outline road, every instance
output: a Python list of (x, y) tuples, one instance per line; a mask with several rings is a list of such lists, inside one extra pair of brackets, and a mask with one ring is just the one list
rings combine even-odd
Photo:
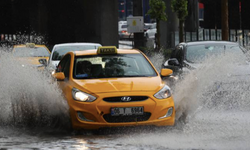
[[(234, 68), (239, 66), (232, 64), (227, 60), (221, 62), (220, 68), (217, 64), (204, 65), (203, 70), (195, 70), (173, 89), (173, 93), (176, 104), (177, 118), (175, 127), (134, 127), (114, 128), (101, 130), (98, 134), (88, 131), (84, 131), (76, 133), (68, 130), (69, 119), (67, 115), (68, 107), (56, 85), (50, 78), (34, 69), (22, 67), (14, 61), (12, 57), (7, 54), (1, 53), (0, 82), (0, 150), (35, 150), (42, 150), (46, 149), (55, 150), (63, 149), (76, 150), (112, 150), (119, 149), (146, 150), (181, 149), (185, 150), (194, 149), (214, 149), (218, 150), (227, 149), (250, 149), (250, 103), (249, 98), (250, 80), (249, 76), (235, 77), (230, 77), (230, 72), (234, 72)], [(225, 83), (230, 83), (226, 87), (212, 86), (219, 81)], [(162, 60), (156, 55), (152, 60), (155, 65), (160, 64)], [(185, 114), (186, 116), (185, 121), (180, 115)], [(250, 67), (244, 68), (249, 71)], [(224, 89), (218, 92), (220, 88)]]

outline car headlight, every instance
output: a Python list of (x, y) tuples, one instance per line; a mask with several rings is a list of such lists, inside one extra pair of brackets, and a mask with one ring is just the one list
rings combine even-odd
[(95, 97), (91, 95), (81, 91), (75, 88), (73, 88), (72, 91), (72, 95), (74, 99), (75, 100), (83, 102), (92, 102), (96, 100), (96, 97)]
[(51, 75), (55, 74), (56, 71), (56, 67), (55, 67), (51, 65), (47, 65), (49, 66), (45, 68), (51, 73)]
[(171, 96), (171, 92), (170, 88), (166, 85), (164, 87), (155, 94), (154, 93), (154, 97), (156, 97), (158, 99), (165, 99)]

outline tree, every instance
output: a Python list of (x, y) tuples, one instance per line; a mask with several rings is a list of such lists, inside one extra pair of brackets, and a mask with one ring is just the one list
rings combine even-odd
[(156, 41), (156, 47), (155, 49), (159, 51), (161, 46), (160, 41), (160, 21), (167, 21), (167, 16), (165, 12), (166, 6), (164, 1), (162, 0), (150, 0), (149, 3), (150, 9), (148, 10), (147, 15), (150, 15), (151, 18), (156, 20), (156, 30), (157, 30), (155, 39)]
[(179, 41), (180, 43), (184, 41), (183, 34), (184, 36), (184, 29), (183, 27), (185, 19), (188, 14), (188, 12), (187, 8), (188, 2), (187, 0), (172, 0), (171, 6), (173, 11), (176, 12), (179, 19)]

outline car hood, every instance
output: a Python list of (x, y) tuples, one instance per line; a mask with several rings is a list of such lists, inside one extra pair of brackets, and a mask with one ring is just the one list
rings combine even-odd
[(250, 78), (250, 65), (249, 64), (247, 65), (238, 65), (238, 66), (234, 68), (234, 72), (231, 74), (228, 75), (237, 76), (249, 76)]
[[(243, 64), (235, 64), (232, 69), (234, 69), (227, 75), (230, 76), (246, 76), (244, 75), (250, 76), (250, 62), (247, 62)], [(189, 63), (185, 61), (185, 64), (187, 64), (187, 68), (186, 66), (184, 70), (190, 70), (199, 68), (203, 66), (203, 64), (199, 63)]]
[(120, 78), (100, 79), (95, 79), (79, 80), (75, 80), (76, 83), (81, 87), (92, 93), (100, 93), (119, 92), (131, 92), (142, 91), (140, 92), (147, 91), (155, 91), (157, 92), (163, 85), (163, 83), (160, 77), (142, 77), (138, 78)]

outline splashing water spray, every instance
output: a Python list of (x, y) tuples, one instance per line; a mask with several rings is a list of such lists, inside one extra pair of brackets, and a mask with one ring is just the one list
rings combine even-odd
[[(249, 64), (244, 57), (244, 56), (229, 54), (226, 55), (209, 58), (195, 69), (186, 74), (173, 88), (173, 94), (176, 110), (176, 125), (173, 127), (168, 127), (153, 131), (147, 131), (140, 133), (131, 134), (126, 138), (117, 139), (126, 144), (139, 146), (146, 149), (150, 147), (162, 149), (249, 149), (250, 131), (249, 125), (250, 123), (250, 98), (250, 69)], [(157, 59), (158, 62), (152, 62), (155, 64), (162, 60)]]
[(68, 106), (67, 102), (63, 97), (61, 92), (57, 86), (57, 84), (49, 74), (45, 72), (39, 71), (36, 67), (32, 67), (26, 60), (16, 58), (11, 55), (11, 53), (6, 52), (5, 48), (1, 48), (0, 53), (0, 76), (1, 74), (0, 83), (0, 125), (27, 126), (35, 127), (38, 126), (53, 126), (69, 124)]

